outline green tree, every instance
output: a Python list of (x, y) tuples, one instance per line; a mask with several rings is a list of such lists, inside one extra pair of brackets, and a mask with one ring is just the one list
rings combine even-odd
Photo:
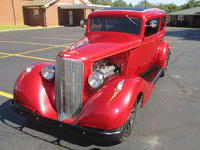
[(112, 5), (112, 7), (127, 7), (127, 5), (125, 1), (121, 0), (115, 0), (115, 1)]
[(112, 0), (90, 0), (90, 1), (92, 4), (105, 5), (112, 5)]
[(168, 9), (168, 5), (166, 4), (157, 4), (156, 8), (159, 8), (165, 11), (166, 12), (170, 11)]
[(183, 10), (184, 8), (182, 4), (181, 6), (177, 6), (176, 10), (179, 11)]
[(101, 0), (101, 4), (104, 5), (112, 5), (112, 0)]
[(172, 3), (168, 5), (169, 12), (168, 13), (177, 11), (177, 6), (173, 3)]
[[(143, 1), (145, 0), (141, 1), (136, 5), (134, 6), (137, 7), (145, 7), (145, 1)], [(146, 2), (146, 7), (153, 7), (155, 6), (147, 1)]]
[(133, 7), (132, 3), (131, 3), (127, 6), (129, 7)]
[(100, 0), (91, 0), (89, 1), (93, 4), (100, 4), (99, 1)]
[(193, 0), (189, 0), (189, 1), (186, 6), (188, 10), (189, 9), (192, 8), (200, 6), (199, 5), (199, 1)]

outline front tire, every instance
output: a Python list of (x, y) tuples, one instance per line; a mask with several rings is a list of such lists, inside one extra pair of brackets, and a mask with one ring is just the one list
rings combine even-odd
[(133, 107), (127, 120), (122, 126), (122, 130), (123, 134), (121, 138), (118, 140), (121, 142), (127, 139), (130, 135), (135, 121), (137, 106), (137, 101), (136, 101)]

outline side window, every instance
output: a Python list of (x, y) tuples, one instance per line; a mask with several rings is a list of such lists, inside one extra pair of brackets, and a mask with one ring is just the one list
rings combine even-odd
[(164, 29), (166, 17), (162, 17), (161, 24), (161, 31)]
[(146, 23), (145, 32), (145, 37), (152, 35), (157, 33), (159, 28), (159, 18), (155, 18), (150, 20), (149, 19)]

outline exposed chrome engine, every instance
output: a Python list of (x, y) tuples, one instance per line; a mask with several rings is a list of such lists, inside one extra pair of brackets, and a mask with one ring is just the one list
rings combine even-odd
[(109, 64), (109, 62), (108, 58), (106, 58), (95, 62), (93, 67), (93, 71), (98, 71), (103, 74), (104, 79), (107, 79), (112, 76), (118, 73), (119, 72), (113, 64)]
[(109, 62), (108, 58), (104, 58), (106, 59), (99, 60), (95, 62), (94, 63), (91, 75), (88, 78), (88, 82), (91, 87), (95, 89), (97, 89), (107, 82), (109, 78), (117, 74), (118, 72), (119, 74), (119, 70), (114, 66), (116, 65), (109, 63)]

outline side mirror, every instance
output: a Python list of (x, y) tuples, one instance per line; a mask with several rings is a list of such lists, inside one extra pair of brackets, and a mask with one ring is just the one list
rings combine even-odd
[(152, 20), (150, 23), (150, 25), (146, 25), (146, 27), (150, 27), (155, 28), (158, 26), (158, 22), (156, 20)]
[(150, 23), (150, 25), (152, 28), (156, 28), (158, 26), (158, 22), (156, 20), (152, 20)]

